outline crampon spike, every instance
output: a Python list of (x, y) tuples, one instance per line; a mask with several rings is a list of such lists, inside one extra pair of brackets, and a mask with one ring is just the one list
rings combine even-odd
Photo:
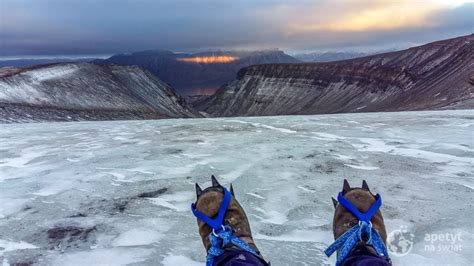
[(196, 183), (195, 186), (196, 192), (196, 196), (199, 197), (201, 195), (202, 191), (201, 187), (197, 184), (199, 183)]
[(338, 201), (333, 197), (331, 197), (334, 208), (336, 208), (338, 204)]
[(368, 185), (366, 181), (364, 179), (362, 182), (362, 189), (363, 189), (370, 192), (369, 186)]
[(348, 179), (344, 179), (343, 188), (342, 190), (343, 194), (344, 194), (350, 190), (351, 188), (347, 180)]
[(233, 186), (234, 185), (230, 184), (230, 191), (231, 195), (235, 197)]
[(211, 175), (212, 186), (215, 187), (221, 187), (220, 183), (219, 183), (214, 175)]

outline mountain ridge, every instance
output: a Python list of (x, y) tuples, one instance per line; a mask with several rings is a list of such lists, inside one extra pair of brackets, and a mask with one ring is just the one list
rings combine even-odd
[(199, 113), (189, 107), (181, 96), (177, 95), (164, 83), (147, 71), (137, 67), (115, 66), (100, 66), (88, 63), (59, 63), (23, 68), (0, 68), (0, 118), (3, 122), (28, 120), (37, 121), (49, 120), (58, 121), (93, 120), (137, 119), (196, 117), (200, 117)]
[(192, 103), (196, 108), (213, 116), (242, 116), (308, 114), (354, 112), (393, 111), (418, 110), (450, 108), (474, 108), (474, 88), (469, 81), (470, 77), (474, 72), (473, 54), (474, 48), (474, 34), (451, 39), (439, 41), (408, 49), (341, 61), (317, 63), (279, 64), (267, 64), (255, 65), (243, 68), (239, 71), (235, 80), (225, 85), (212, 96)]

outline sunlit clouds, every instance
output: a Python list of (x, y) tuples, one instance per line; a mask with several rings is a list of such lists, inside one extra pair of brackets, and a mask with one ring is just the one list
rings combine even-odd
[[(385, 30), (393, 30), (436, 27), (441, 25), (444, 22), (436, 19), (436, 13), (451, 9), (468, 2), (456, 0), (451, 1), (439, 0), (411, 1), (413, 0), (379, 0), (375, 1), (371, 0), (352, 1), (346, 0), (337, 0), (332, 3), (325, 6), (319, 5), (313, 5), (298, 16), (294, 17), (290, 16), (285, 27), (285, 33), (289, 35), (304, 32), (316, 32), (321, 31), (332, 32), (365, 32)], [(275, 9), (276, 12), (280, 11), (287, 12), (293, 9), (292, 8)]]
[(427, 5), (422, 8), (418, 8), (418, 6), (413, 6), (412, 2), (401, 2), (394, 4), (389, 4), (382, 6), (366, 7), (362, 7), (357, 10), (352, 10), (342, 14), (336, 18), (333, 18), (328, 21), (319, 21), (289, 24), (289, 31), (319, 31), (323, 30), (328, 31), (360, 31), (387, 30), (407, 28), (436, 26), (439, 22), (429, 19), (429, 15), (441, 9), (436, 5)]
[[(255, 49), (278, 48), (288, 51), (365, 48), (369, 46), (377, 48), (405, 47), (457, 36), (471, 34), (474, 30), (474, 0), (267, 0), (139, 0), (0, 0), (0, 56), (34, 55), (111, 54), (153, 49), (165, 49), (184, 52), (200, 52), (219, 49)], [(235, 59), (223, 58), (186, 59), (195, 63), (224, 63)]]
[(223, 56), (202, 56), (188, 57), (176, 59), (179, 61), (191, 63), (204, 64), (226, 63), (230, 63), (235, 61), (239, 59), (239, 57), (233, 56), (221, 55)]

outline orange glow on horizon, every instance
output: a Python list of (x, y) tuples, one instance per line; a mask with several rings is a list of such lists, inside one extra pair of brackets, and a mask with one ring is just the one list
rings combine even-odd
[(239, 59), (239, 57), (235, 56), (224, 55), (222, 56), (199, 56), (183, 58), (178, 58), (177, 60), (179, 61), (191, 63), (204, 64), (225, 63), (230, 63)]

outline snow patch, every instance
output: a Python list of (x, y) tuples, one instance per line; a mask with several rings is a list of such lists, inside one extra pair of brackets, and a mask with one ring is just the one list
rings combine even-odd
[(369, 166), (359, 165), (347, 164), (343, 164), (345, 165), (352, 168), (356, 169), (365, 170), (374, 170), (379, 169), (379, 167)]
[(277, 211), (272, 210), (270, 211), (266, 211), (265, 213), (267, 218), (261, 220), (261, 222), (275, 224), (281, 225), (287, 222), (288, 220), (287, 216), (286, 215), (282, 213)]
[(297, 131), (284, 128), (281, 128), (268, 125), (255, 123), (252, 123), (252, 125), (256, 125), (255, 126), (264, 128), (278, 131), (284, 133), (297, 133)]
[(172, 210), (179, 211), (183, 211), (185, 210), (181, 210), (176, 206), (172, 204), (166, 200), (161, 198), (150, 198), (149, 200), (154, 204), (158, 206), (161, 206)]
[(249, 192), (245, 194), (261, 199), (266, 199), (264, 197), (254, 193)]
[(255, 127), (265, 128), (268, 129), (278, 131), (284, 133), (297, 133), (297, 131), (285, 128), (275, 127), (270, 125), (259, 123), (255, 123), (238, 120), (227, 120), (225, 121), (232, 122), (245, 124), (249, 124)]
[(122, 233), (113, 241), (112, 246), (133, 246), (148, 245), (157, 242), (163, 235), (155, 230), (145, 229), (141, 229), (132, 229), (128, 231)]
[(191, 192), (187, 191), (184, 191), (180, 192), (172, 193), (161, 195), (156, 198), (149, 198), (148, 200), (152, 202), (153, 204), (167, 208), (176, 211), (180, 212), (184, 212), (189, 211), (189, 202), (193, 201), (195, 196), (196, 195)]
[(339, 154), (332, 154), (334, 157), (339, 159), (345, 161), (353, 160), (354, 158), (350, 156)]
[(271, 236), (265, 235), (259, 232), (254, 237), (254, 239), (270, 240), (274, 241), (293, 242), (315, 242), (320, 243), (329, 238), (324, 231), (302, 230), (293, 230), (288, 233), (276, 236)]
[(0, 198), (0, 203), (1, 201), (0, 208), (0, 219), (20, 211), (26, 204), (26, 203), (30, 201), (29, 199), (16, 199), (4, 198)]
[(303, 186), (298, 186), (296, 187), (304, 191), (308, 192), (315, 193), (316, 191), (305, 187)]
[(66, 76), (74, 74), (78, 69), (78, 67), (71, 64), (62, 64), (64, 65), (37, 69), (29, 71), (23, 73), (21, 74), (27, 76), (30, 78), (35, 81), (40, 82), (47, 80), (54, 79), (62, 78)]
[(315, 132), (313, 133), (323, 138), (325, 138), (331, 140), (342, 140), (347, 138), (340, 136), (333, 134), (317, 132)]
[(92, 265), (127, 265), (133, 263), (139, 263), (147, 259), (154, 251), (150, 249), (138, 248), (128, 248), (95, 249), (88, 251), (75, 252), (62, 254), (61, 256), (55, 256), (53, 257), (50, 265), (56, 265), (60, 266), (67, 265), (75, 266)]
[(351, 144), (355, 147), (359, 149), (359, 151), (378, 152), (384, 152), (384, 153), (392, 151), (394, 147), (385, 143), (385, 141), (377, 139), (369, 138), (359, 138), (358, 140), (363, 143), (367, 144), (368, 145)]
[(38, 247), (36, 246), (23, 241), (17, 242), (0, 239), (0, 256), (3, 256), (4, 253), (7, 252), (18, 250), (29, 249), (37, 249)]
[(253, 164), (243, 164), (239, 166), (237, 164), (235, 167), (232, 171), (221, 175), (225, 180), (227, 182), (231, 182), (235, 180), (239, 177), (243, 175)]

